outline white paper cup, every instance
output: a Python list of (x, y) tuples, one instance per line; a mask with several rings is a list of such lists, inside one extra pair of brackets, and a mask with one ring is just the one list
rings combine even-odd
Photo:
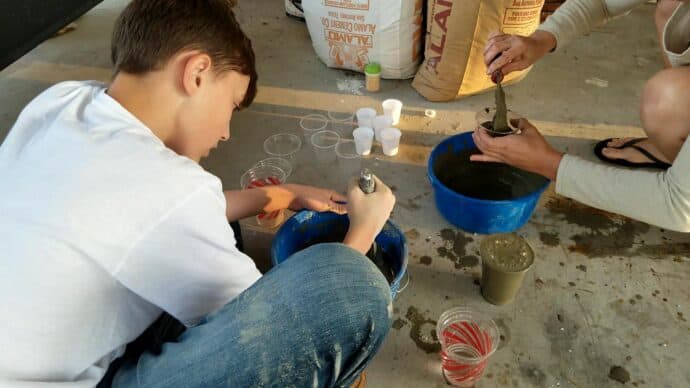
[(386, 156), (394, 156), (398, 154), (399, 149), (400, 139), (402, 134), (400, 130), (396, 128), (386, 128), (381, 133), (381, 140), (383, 152)]
[(358, 126), (361, 127), (373, 128), (373, 124), (374, 119), (377, 115), (376, 109), (370, 108), (360, 108), (356, 113)]
[(393, 125), (392, 120), (389, 116), (381, 115), (375, 117), (374, 121), (374, 125), (375, 137), (376, 141), (381, 142), (381, 133), (384, 129), (389, 128)]
[(400, 100), (394, 99), (386, 99), (382, 104), (384, 115), (388, 116), (393, 120), (392, 125), (398, 125), (400, 121), (403, 104)]
[(366, 156), (370, 154), (373, 143), (374, 134), (374, 130), (370, 128), (366, 127), (360, 127), (353, 131), (353, 135), (356, 147), (356, 151), (359, 155)]

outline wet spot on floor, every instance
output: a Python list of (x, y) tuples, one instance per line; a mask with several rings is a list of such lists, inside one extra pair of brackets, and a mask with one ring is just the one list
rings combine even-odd
[(457, 232), (451, 229), (442, 229), (439, 234), (444, 242), (444, 246), (438, 247), (437, 252), (440, 256), (448, 259), (454, 263), (456, 269), (467, 268), (473, 267), (479, 264), (479, 258), (473, 255), (467, 255), (466, 244), (474, 241), (472, 237), (466, 236), (464, 232), (459, 231)]
[(534, 364), (521, 363), (519, 369), (522, 376), (529, 381), (531, 386), (539, 387), (544, 386), (547, 378), (546, 374)]
[(570, 237), (575, 244), (567, 248), (571, 251), (591, 257), (604, 257), (614, 255), (632, 256), (638, 253), (632, 250), (636, 236), (649, 231), (649, 225), (634, 221), (624, 217), (589, 207), (566, 198), (554, 198), (547, 202), (546, 207), (553, 216), (572, 224), (588, 229), (587, 232), (579, 233)]
[[(644, 244), (637, 248), (636, 252), (641, 255), (656, 257), (671, 256), (690, 256), (690, 243), (666, 243), (664, 244)], [(683, 261), (675, 257), (674, 260), (678, 259), (678, 261)]]
[(640, 294), (636, 294), (635, 297), (635, 299), (640, 300), (644, 298), (640, 295)]
[(420, 264), (427, 265), (427, 266), (431, 264), (432, 262), (432, 258), (429, 256), (421, 256), (419, 260)]
[(411, 305), (408, 309), (406, 316), (412, 326), (410, 330), (410, 337), (414, 342), (418, 348), (428, 353), (435, 353), (440, 351), (441, 347), (435, 332), (437, 322), (421, 314), (417, 308)]
[(409, 240), (416, 240), (420, 237), (420, 233), (415, 229), (411, 229), (405, 232), (405, 237)]
[(552, 355), (558, 358), (561, 358), (563, 354), (567, 354), (568, 350), (574, 349), (579, 336), (579, 327), (574, 320), (569, 318), (565, 312), (561, 311), (557, 316), (547, 320), (544, 324), (544, 330), (546, 337), (550, 343), (550, 350)]
[(570, 282), (568, 283), (570, 287), (572, 287), (576, 286), (576, 283), (572, 282)]
[(560, 243), (560, 239), (557, 233), (551, 232), (540, 232), (540, 239), (543, 244), (548, 246), (555, 247), (559, 245)]
[(687, 321), (684, 317), (683, 313), (681, 312), (677, 312), (677, 317), (680, 321), (684, 322), (688, 322)]
[(537, 289), (541, 289), (544, 285), (544, 281), (540, 278), (536, 278), (534, 282)]
[(587, 267), (584, 265), (577, 265), (576, 268), (577, 269), (583, 272), (587, 272)]
[(399, 318), (395, 320), (392, 325), (392, 328), (396, 330), (399, 330), (407, 324), (408, 323), (404, 320)]
[(624, 368), (620, 366), (614, 366), (610, 368), (609, 375), (608, 375), (610, 379), (617, 381), (624, 384), (630, 381), (630, 375), (628, 371)]

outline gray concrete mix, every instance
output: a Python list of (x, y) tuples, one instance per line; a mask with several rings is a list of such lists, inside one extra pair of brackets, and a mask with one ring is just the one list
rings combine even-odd
[[(401, 155), (391, 158), (378, 155), (363, 162), (394, 188), (399, 202), (392, 217), (407, 233), (410, 246), (410, 283), (395, 301), (394, 328), (367, 372), (370, 387), (443, 387), (433, 330), (440, 313), (453, 306), (469, 306), (492, 316), (501, 329), (501, 344), (476, 387), (614, 387), (620, 384), (608, 377), (611, 367), (620, 366), (629, 371), (632, 386), (663, 387), (690, 387), (687, 358), (690, 353), (690, 262), (690, 238), (596, 210), (557, 196), (551, 187), (543, 197), (531, 221), (517, 232), (528, 240), (536, 252), (536, 260), (515, 303), (501, 307), (486, 304), (479, 293), (478, 247), (482, 237), (456, 230), (437, 213), (426, 174), (426, 160), (432, 147), (445, 137), (474, 127), (473, 112), (491, 104), (492, 94), (484, 94), (449, 103), (428, 103), (410, 87), (410, 81), (383, 81), (381, 93), (369, 94), (360, 86), (361, 75), (326, 68), (315, 55), (304, 23), (285, 17), (281, 1), (242, 1), (237, 14), (255, 45), (259, 67), (261, 92), (251, 109), (237, 114), (231, 125), (232, 138), (202, 163), (221, 178), (226, 188), (238, 188), (241, 173), (266, 155), (262, 150), (263, 139), (277, 132), (300, 134), (299, 118), (306, 114), (378, 105), (384, 98), (395, 97), (405, 102)], [(522, 83), (506, 88), (509, 107), (532, 120), (559, 148), (591, 159), (593, 140), (641, 133), (637, 104), (644, 81), (661, 68), (653, 25), (653, 5), (645, 5), (573, 42), (569, 47), (542, 60)], [(0, 140), (4, 137), (24, 105), (48, 86), (67, 79), (109, 79), (109, 38), (112, 22), (127, 1), (107, 0), (78, 21), (78, 30), (49, 40), (0, 73)], [(304, 142), (291, 182), (329, 186), (343, 191), (347, 177), (339, 163), (317, 164), (309, 144)], [(244, 224), (250, 252), (265, 271), (272, 231), (262, 230), (249, 219)], [(593, 78), (609, 81), (605, 88), (585, 82)], [(434, 120), (424, 116), (424, 109), (437, 110)]]

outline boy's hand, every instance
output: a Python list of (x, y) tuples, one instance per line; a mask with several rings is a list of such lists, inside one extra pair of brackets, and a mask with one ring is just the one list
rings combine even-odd
[(297, 211), (305, 209), (321, 212), (329, 211), (339, 214), (347, 214), (346, 197), (334, 191), (310, 186), (298, 185), (287, 185), (294, 196), (289, 206), (290, 210)]
[(368, 251), (375, 238), (380, 232), (388, 219), (394, 207), (396, 199), (390, 188), (383, 183), (378, 177), (374, 176), (376, 184), (376, 191), (370, 194), (366, 194), (359, 188), (357, 179), (356, 177), (351, 180), (348, 188), (347, 207), (350, 220), (350, 225), (348, 233), (344, 241), (345, 244), (364, 254)]
[(556, 179), (559, 165), (563, 155), (552, 147), (548, 143), (535, 127), (530, 124), (526, 119), (520, 119), (518, 126), (521, 131), (519, 134), (493, 138), (482, 128), (476, 128), (472, 136), (476, 145), (483, 154), (472, 155), (470, 159), (477, 162), (496, 162), (505, 163), (515, 167), (541, 175), (552, 180)]

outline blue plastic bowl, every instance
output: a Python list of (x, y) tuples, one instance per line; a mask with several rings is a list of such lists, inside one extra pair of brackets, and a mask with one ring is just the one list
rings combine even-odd
[(458, 193), (445, 186), (434, 173), (434, 166), (438, 157), (452, 149), (455, 154), (476, 147), (472, 138), (472, 131), (448, 137), (434, 148), (428, 161), (428, 175), (432, 185), (436, 207), (442, 216), (449, 222), (467, 232), (486, 234), (513, 232), (523, 226), (530, 218), (541, 195), (551, 182), (545, 178), (545, 183), (529, 194), (521, 197), (507, 200), (494, 200), (473, 198)]
[[(277, 265), (286, 260), (295, 253), (308, 247), (315, 241), (322, 241), (327, 236), (333, 237), (337, 240), (342, 241), (346, 234), (349, 227), (349, 218), (345, 215), (338, 215), (330, 212), (320, 213), (305, 210), (297, 213), (286, 221), (280, 228), (273, 239), (271, 255), (273, 265)], [(379, 249), (383, 250), (392, 261), (389, 264), (395, 275), (390, 285), (393, 299), (401, 290), (401, 283), (406, 271), (408, 263), (408, 249), (406, 239), (401, 230), (389, 220), (376, 238)]]

